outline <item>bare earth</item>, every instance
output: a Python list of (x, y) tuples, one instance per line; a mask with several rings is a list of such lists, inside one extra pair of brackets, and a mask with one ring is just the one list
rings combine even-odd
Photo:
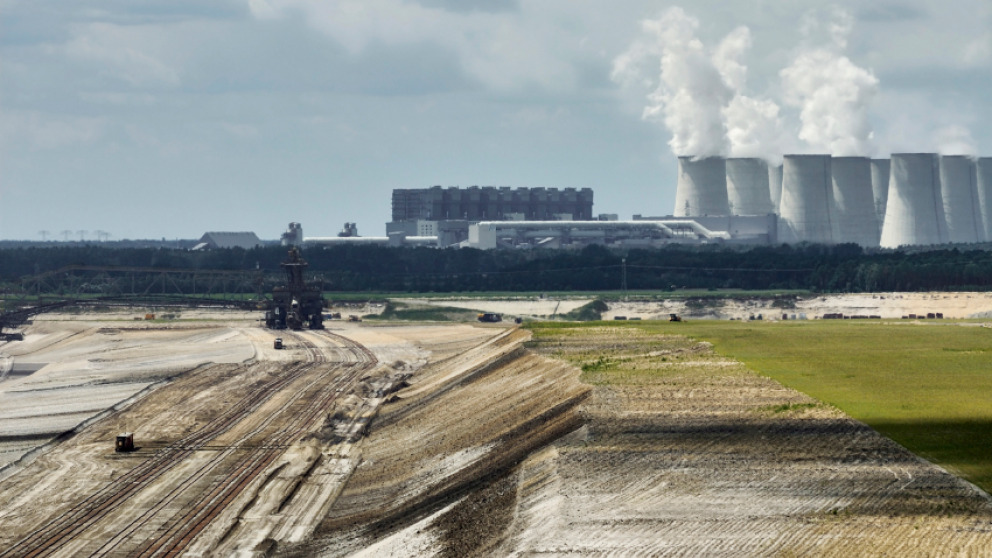
[[(646, 320), (667, 319), (672, 312), (695, 319), (746, 319), (757, 314), (763, 314), (764, 319), (780, 319), (783, 314), (793, 315), (806, 314), (809, 319), (828, 313), (841, 313), (847, 315), (878, 315), (884, 318), (899, 318), (912, 314), (943, 313), (945, 318), (981, 318), (992, 317), (992, 293), (946, 292), (928, 293), (884, 293), (830, 294), (819, 296), (804, 296), (789, 307), (776, 306), (774, 298), (756, 299), (723, 299), (694, 305), (681, 298), (661, 301), (612, 302), (608, 311), (603, 314), (604, 319), (612, 319), (617, 316), (634, 317)], [(590, 302), (593, 299), (563, 299), (489, 300), (453, 298), (449, 299), (402, 299), (406, 303), (465, 308), (485, 312), (494, 312), (511, 316), (541, 319), (563, 314)]]
[[(708, 345), (677, 337), (646, 336), (631, 328), (602, 328), (532, 340), (524, 330), (466, 324), (377, 325), (330, 322), (326, 332), (271, 332), (257, 327), (257, 315), (203, 313), (196, 320), (154, 324), (134, 321), (132, 315), (49, 315), (28, 328), (26, 341), (0, 344), (0, 452), (0, 556), (184, 555), (293, 556), (800, 556), (986, 556), (992, 554), (992, 502), (987, 494), (917, 457), (842, 414), (714, 354)], [(929, 301), (975, 313), (992, 301), (963, 293)], [(622, 372), (588, 372), (583, 383), (574, 365), (623, 355)], [(138, 452), (114, 454), (114, 435), (133, 430)], [(277, 334), (287, 340), (285, 351), (271, 348)], [(924, 311), (920, 299), (905, 303)]]

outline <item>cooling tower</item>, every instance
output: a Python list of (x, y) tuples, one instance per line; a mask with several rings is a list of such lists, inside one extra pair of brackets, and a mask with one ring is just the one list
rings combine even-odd
[(982, 220), (982, 229), (984, 233), (983, 241), (992, 241), (992, 158), (985, 157), (977, 160), (976, 168), (977, 182), (977, 192), (978, 196), (980, 213)]
[(867, 157), (832, 157), (831, 162), (831, 174), (833, 203), (832, 210), (833, 241), (837, 243), (854, 243), (864, 246), (878, 246), (880, 234), (875, 208), (872, 184), (871, 162)]
[(716, 157), (694, 160), (690, 157), (678, 157), (678, 176), (674, 216), (730, 215), (727, 191), (725, 159)]
[(941, 156), (939, 162), (941, 191), (947, 228), (947, 241), (954, 243), (973, 243), (983, 239), (984, 234), (977, 191), (975, 164), (970, 157), (957, 155), (959, 156)]
[(779, 239), (784, 242), (799, 242), (832, 243), (831, 207), (832, 203), (831, 167), (829, 155), (786, 155), (784, 159), (782, 189), (780, 209), (780, 222)]
[(779, 213), (781, 197), (783, 176), (783, 165), (773, 165), (769, 164), (768, 166), (769, 184), (769, 189), (774, 213)]
[(871, 174), (872, 188), (875, 208), (880, 230), (885, 214), (888, 192), (890, 167), (890, 163), (889, 159), (871, 159)]
[(891, 155), (889, 188), (881, 239), (881, 247), (893, 248), (904, 245), (922, 245), (946, 243), (946, 224), (941, 197), (937, 155), (930, 153), (905, 153)]
[(736, 215), (766, 215), (774, 212), (769, 191), (769, 175), (767, 165), (764, 160), (756, 158), (727, 158), (726, 163), (726, 172), (727, 192), (731, 214)]

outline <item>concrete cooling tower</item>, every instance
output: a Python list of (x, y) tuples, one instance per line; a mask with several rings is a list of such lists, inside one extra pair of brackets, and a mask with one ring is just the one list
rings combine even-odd
[(832, 195), (834, 203), (832, 210), (833, 240), (837, 243), (854, 243), (864, 246), (879, 246), (880, 230), (875, 208), (871, 177), (871, 165), (868, 157), (833, 157), (831, 161)]
[(871, 174), (872, 188), (876, 213), (880, 228), (885, 215), (888, 192), (890, 168), (890, 163), (889, 159), (871, 159)]
[(727, 158), (726, 163), (726, 172), (727, 192), (731, 214), (736, 215), (766, 215), (774, 212), (769, 189), (769, 175), (767, 165), (762, 159), (754, 158)]
[(771, 200), (774, 212), (778, 214), (780, 205), (783, 179), (783, 165), (768, 165), (769, 185)]
[(716, 157), (694, 160), (690, 157), (678, 157), (678, 174), (674, 216), (691, 216), (730, 215), (727, 188), (725, 159)]
[(880, 243), (882, 247), (895, 248), (904, 245), (925, 245), (945, 243), (947, 239), (946, 224), (941, 196), (937, 154), (928, 153), (904, 153), (891, 155), (888, 198)]
[(992, 158), (984, 157), (978, 159), (976, 164), (977, 186), (977, 191), (985, 241), (992, 241)]
[(779, 239), (784, 242), (800, 242), (829, 243), (833, 242), (832, 233), (833, 229), (831, 211), (832, 202), (831, 159), (829, 155), (786, 155), (784, 159), (780, 215)]
[(939, 170), (941, 189), (941, 194), (947, 227), (947, 241), (954, 243), (972, 243), (984, 240), (984, 227), (982, 223), (976, 181), (976, 168), (973, 160), (965, 156), (941, 156), (939, 162)]

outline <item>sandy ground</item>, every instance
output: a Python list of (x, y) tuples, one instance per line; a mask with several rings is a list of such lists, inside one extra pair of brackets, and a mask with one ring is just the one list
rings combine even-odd
[[(677, 337), (648, 336), (633, 328), (600, 328), (532, 340), (528, 332), (504, 325), (455, 324), (417, 325), (329, 322), (327, 332), (284, 333), (286, 350), (271, 348), (276, 333), (259, 328), (254, 314), (212, 312), (184, 321), (148, 323), (124, 311), (116, 314), (44, 316), (26, 329), (26, 340), (0, 345), (6, 374), (0, 382), (0, 427), (10, 463), (0, 475), (0, 556), (19, 556), (17, 540), (109, 491), (126, 490), (126, 498), (73, 534), (56, 555), (129, 555), (191, 521), (183, 518), (255, 459), (268, 458), (223, 503), (186, 551), (187, 555), (378, 556), (850, 556), (984, 556), (992, 546), (992, 504), (987, 494), (919, 458), (844, 415), (716, 355), (708, 345)], [(992, 301), (984, 295), (954, 294), (827, 297), (838, 308), (888, 307), (901, 309), (978, 312)], [(115, 433), (134, 430), (138, 452), (118, 455), (111, 450)], [(184, 442), (193, 448), (174, 461), (165, 449), (210, 431), (204, 442)], [(600, 358), (622, 359), (622, 373), (595, 373)], [(158, 476), (138, 483), (134, 473), (160, 461)], [(73, 432), (15, 461), (17, 456), (63, 430)], [(575, 363), (589, 367), (583, 384)], [(241, 413), (247, 400), (258, 404)]]
[(712, 301), (704, 300), (691, 302), (674, 300), (659, 302), (636, 302), (611, 304), (609, 312), (603, 314), (605, 319), (612, 319), (616, 316), (637, 317), (644, 319), (668, 319), (670, 313), (677, 313), (684, 317), (696, 319), (745, 319), (762, 313), (763, 319), (782, 319), (784, 314), (790, 319), (801, 318), (803, 314), (809, 319), (819, 318), (828, 313), (839, 313), (848, 316), (878, 316), (889, 319), (896, 319), (913, 314), (924, 316), (929, 313), (942, 313), (946, 319), (981, 318), (992, 316), (992, 293), (939, 293), (867, 293), (802, 297), (791, 301), (766, 298)]
[[(162, 381), (207, 363), (231, 363), (245, 361), (255, 356), (256, 349), (236, 326), (203, 322), (177, 322), (168, 326), (124, 320), (129, 314), (110, 316), (110, 320), (94, 321), (93, 316), (59, 314), (42, 316), (27, 329), (24, 341), (0, 344), (0, 353), (10, 365), (6, 374), (0, 373), (0, 467), (14, 461), (34, 447), (60, 433), (68, 431)], [(36, 371), (22, 374), (17, 373), (18, 367)]]
[(471, 299), (456, 299), (397, 299), (397, 302), (412, 305), (439, 306), (468, 309), (483, 312), (495, 312), (508, 316), (545, 317), (549, 318), (553, 316), (567, 313), (590, 302), (593, 299), (560, 299), (538, 298), (522, 300), (493, 300)]
[[(538, 342), (535, 349), (552, 358), (624, 356), (629, 375), (591, 377), (591, 397), (575, 408), (583, 425), (549, 445), (531, 448), (522, 461), (487, 462), (494, 449), (490, 424), (513, 423), (513, 412), (483, 402), (491, 397), (488, 382), (498, 382), (503, 368), (470, 383), (471, 392), (448, 391), (443, 397), (424, 397), (436, 388), (412, 386), (397, 393), (410, 409), (385, 419), (365, 443), (365, 457), (313, 541), (282, 553), (289, 556), (847, 556), (985, 556), (992, 547), (992, 502), (986, 493), (916, 456), (839, 412), (745, 369), (741, 364), (715, 355), (707, 344), (676, 337), (659, 339), (630, 329), (605, 329)], [(534, 381), (530, 371), (537, 363), (521, 355), (523, 366), (509, 365), (515, 384), (500, 397), (510, 401)], [(573, 374), (565, 373), (554, 389), (538, 384), (543, 396), (565, 400)], [(503, 454), (513, 450), (505, 434), (496, 438)], [(668, 373), (643, 375), (638, 370), (660, 368)], [(459, 401), (469, 401), (476, 411), (465, 413)], [(462, 489), (449, 488), (452, 478), (461, 479)], [(471, 470), (482, 461), (489, 474)], [(572, 417), (557, 432), (575, 427)]]
[[(947, 318), (992, 318), (992, 293), (962, 292), (936, 292), (931, 293), (870, 293), (812, 296), (779, 300), (768, 297), (710, 300), (709, 299), (617, 302), (609, 303), (609, 310), (603, 314), (603, 319), (613, 319), (618, 316), (648, 320), (667, 320), (672, 313), (695, 319), (745, 319), (762, 313), (763, 319), (782, 319), (783, 314), (794, 320), (804, 314), (810, 320), (828, 313), (841, 313), (845, 315), (877, 315), (883, 318), (900, 318), (912, 314), (921, 315), (941, 313)], [(464, 308), (485, 312), (495, 312), (510, 317), (545, 319), (568, 312), (589, 302), (593, 299), (575, 299), (555, 300), (535, 298), (528, 300), (451, 299), (402, 299), (419, 304)]]

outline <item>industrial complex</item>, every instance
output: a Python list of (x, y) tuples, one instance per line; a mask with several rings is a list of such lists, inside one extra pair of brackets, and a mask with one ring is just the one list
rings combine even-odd
[(304, 237), (301, 224), (292, 222), (282, 238), (283, 244), (333, 245), (358, 244), (413, 246), (529, 249), (533, 248), (576, 249), (592, 244), (620, 247), (653, 247), (672, 243), (701, 244), (854, 243), (867, 248), (992, 242), (992, 159), (930, 153), (896, 153), (887, 159), (819, 154), (786, 154), (780, 166), (757, 158), (679, 157), (675, 205), (670, 216), (634, 216), (629, 220), (619, 220), (616, 214), (593, 214), (593, 191), (588, 188), (433, 187), (422, 189), (394, 189), (392, 196), (392, 221), (386, 224), (387, 236), (361, 237), (354, 223), (347, 223), (339, 235), (328, 237)]

